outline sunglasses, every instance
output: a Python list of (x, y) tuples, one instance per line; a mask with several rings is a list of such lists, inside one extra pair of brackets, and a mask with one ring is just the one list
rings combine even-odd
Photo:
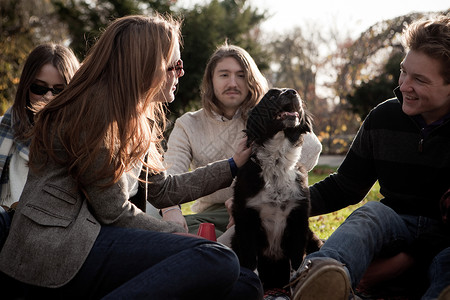
[(51, 88), (43, 86), (36, 84), (31, 84), (30, 89), (30, 90), (33, 94), (40, 95), (44, 95), (48, 93), (48, 91), (51, 91), (53, 96), (54, 96), (62, 92), (64, 88)]
[(168, 72), (175, 70), (175, 73), (177, 77), (181, 77), (183, 74), (183, 62), (180, 58), (175, 64), (174, 66), (168, 68), (167, 71), (170, 71)]

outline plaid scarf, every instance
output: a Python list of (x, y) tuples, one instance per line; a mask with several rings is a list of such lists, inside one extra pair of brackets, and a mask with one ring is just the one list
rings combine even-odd
[(4, 195), (9, 189), (9, 164), (12, 155), (14, 151), (14, 146), (21, 155), (28, 158), (29, 150), (29, 142), (20, 142), (14, 140), (14, 133), (13, 126), (14, 124), (12, 116), (12, 107), (10, 107), (5, 113), (1, 119), (0, 124), (0, 188), (0, 195)]

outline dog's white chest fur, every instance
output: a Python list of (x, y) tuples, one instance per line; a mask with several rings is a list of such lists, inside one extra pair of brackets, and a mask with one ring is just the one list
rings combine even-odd
[(253, 198), (247, 199), (247, 205), (258, 211), (264, 228), (266, 232), (269, 245), (264, 251), (264, 255), (277, 259), (281, 258), (283, 254), (280, 246), (288, 215), (298, 204), (299, 199), (306, 199), (306, 195), (303, 195), (297, 180), (300, 173), (296, 166), (301, 154), (301, 147), (294, 147), (285, 137), (284, 132), (279, 132), (268, 142), (257, 150), (257, 158), (260, 162), (262, 169), (262, 176), (266, 186), (256, 195)]

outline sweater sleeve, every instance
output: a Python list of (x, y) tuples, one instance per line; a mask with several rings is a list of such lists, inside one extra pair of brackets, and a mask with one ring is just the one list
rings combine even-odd
[(322, 150), (322, 145), (316, 135), (312, 132), (304, 135), (304, 138), (300, 160), (300, 162), (305, 168), (309, 172), (317, 165), (320, 154)]
[(148, 191), (148, 201), (157, 208), (162, 208), (192, 201), (196, 199), (210, 194), (220, 189), (230, 186), (232, 182), (232, 176), (229, 164), (227, 160), (221, 160), (196, 169), (190, 172), (168, 175), (164, 172), (154, 175), (149, 178)]
[[(108, 178), (97, 181), (97, 184), (90, 184), (85, 187), (85, 193), (88, 199), (92, 213), (101, 224), (114, 226), (136, 228), (165, 232), (184, 232), (183, 228), (177, 224), (160, 220), (145, 213), (129, 201), (130, 179), (127, 174), (123, 174), (114, 184), (105, 188), (101, 187), (107, 182)], [(100, 166), (103, 158), (101, 156), (89, 167), (92, 168), (85, 173), (89, 174), (93, 174), (95, 169)]]
[(182, 118), (179, 118), (175, 123), (175, 125), (169, 137), (167, 146), (168, 148), (164, 155), (164, 159), (168, 174), (175, 174), (187, 172), (189, 169), (193, 156), (191, 144), (188, 133), (186, 131), (186, 125)]
[(375, 182), (377, 178), (374, 165), (374, 161), (371, 149), (371, 142), (369, 134), (365, 127), (371, 123), (366, 119), (357, 134), (344, 160), (336, 173), (332, 174), (323, 180), (315, 184), (310, 187), (311, 203), (311, 216), (329, 213), (357, 203), (363, 200)]

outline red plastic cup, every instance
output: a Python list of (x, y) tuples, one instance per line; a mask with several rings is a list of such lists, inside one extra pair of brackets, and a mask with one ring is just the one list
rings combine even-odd
[(212, 223), (201, 223), (198, 230), (197, 235), (212, 241), (217, 241), (216, 236), (215, 229), (215, 225)]

